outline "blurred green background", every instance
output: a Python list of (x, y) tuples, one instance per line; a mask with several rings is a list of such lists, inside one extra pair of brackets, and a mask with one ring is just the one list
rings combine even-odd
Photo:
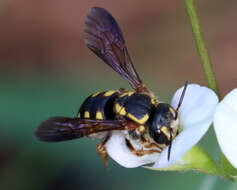
[[(66, 142), (51, 144), (36, 141), (33, 135), (35, 130), (39, 123), (51, 116), (75, 116), (80, 105), (87, 96), (94, 92), (102, 90), (117, 89), (121, 87), (129, 88), (128, 83), (113, 71), (87, 49), (83, 40), (83, 26), (86, 15), (91, 6), (102, 6), (111, 12), (118, 22), (124, 34), (130, 54), (138, 72), (148, 86), (164, 101), (169, 101), (176, 89), (182, 85), (187, 80), (198, 83), (206, 84), (202, 71), (183, 2), (158, 0), (153, 2), (130, 0), (115, 1), (57, 0), (46, 1), (26, 0), (2, 0), (0, 4), (0, 189), (16, 190), (21, 189), (67, 190), (112, 189), (161, 189), (206, 190), (212, 187), (217, 190), (229, 187), (230, 183), (224, 180), (202, 174), (191, 172), (154, 172), (142, 168), (128, 169), (121, 167), (112, 160), (109, 161), (110, 170), (106, 171), (99, 156), (95, 152), (97, 141), (82, 139)], [(237, 86), (236, 63), (237, 35), (236, 12), (237, 2), (233, 0), (226, 1), (204, 0), (198, 0), (197, 6), (217, 78), (222, 95)], [(215, 156), (219, 152), (213, 132), (209, 131), (201, 143)]]

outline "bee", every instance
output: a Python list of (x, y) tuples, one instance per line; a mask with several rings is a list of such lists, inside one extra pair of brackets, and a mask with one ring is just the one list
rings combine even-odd
[[(159, 101), (152, 91), (143, 83), (135, 69), (127, 49), (125, 43), (122, 33), (117, 23), (111, 14), (103, 8), (97, 7), (92, 7), (89, 12), (86, 18), (84, 30), (85, 42), (89, 49), (90, 49), (108, 65), (115, 71), (128, 81), (134, 91), (128, 91), (122, 88), (118, 90), (112, 90), (94, 93), (86, 99), (79, 109), (77, 116), (72, 118), (66, 117), (52, 117), (40, 124), (35, 133), (37, 140), (51, 142), (56, 142), (80, 138), (82, 137), (97, 138), (101, 139), (95, 150), (101, 157), (107, 167), (108, 154), (105, 146), (109, 139), (113, 137), (113, 131), (124, 131), (124, 142), (131, 153), (137, 156), (142, 156), (156, 153), (160, 154), (165, 147), (169, 146), (168, 159), (170, 158), (172, 141), (178, 134), (179, 128), (178, 111), (181, 105), (188, 83), (186, 83), (177, 108), (175, 109), (170, 105)], [(139, 147), (133, 145), (135, 141), (139, 143)]]

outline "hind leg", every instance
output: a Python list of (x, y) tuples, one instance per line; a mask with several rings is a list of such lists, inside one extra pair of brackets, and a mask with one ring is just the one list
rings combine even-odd
[(108, 155), (107, 151), (105, 147), (106, 142), (108, 141), (111, 136), (111, 134), (109, 131), (107, 134), (100, 142), (97, 146), (96, 149), (96, 153), (100, 155), (102, 159), (106, 169), (107, 167), (108, 169)]

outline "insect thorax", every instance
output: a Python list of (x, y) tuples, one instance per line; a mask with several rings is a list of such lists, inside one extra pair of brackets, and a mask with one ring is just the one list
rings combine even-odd
[(146, 123), (147, 122), (154, 107), (154, 103), (151, 98), (150, 96), (143, 94), (137, 93), (130, 91), (122, 93), (121, 93), (115, 101), (114, 108), (114, 112), (116, 113), (117, 117), (124, 117), (131, 120), (135, 121), (137, 123), (142, 125)]

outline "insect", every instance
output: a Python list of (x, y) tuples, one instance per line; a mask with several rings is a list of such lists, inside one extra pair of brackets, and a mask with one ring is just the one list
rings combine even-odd
[[(102, 158), (107, 166), (108, 155), (105, 146), (109, 139), (113, 137), (113, 131), (120, 131), (124, 132), (124, 142), (131, 153), (137, 156), (143, 156), (148, 154), (159, 153), (169, 145), (168, 160), (170, 157), (172, 141), (178, 133), (179, 120), (178, 119), (178, 111), (181, 105), (188, 83), (186, 83), (176, 110), (168, 104), (160, 102), (151, 90), (147, 88), (140, 78), (134, 67), (130, 57), (121, 31), (117, 23), (110, 13), (103, 8), (93, 7), (86, 18), (84, 32), (86, 45), (99, 57), (116, 72), (126, 79), (135, 91), (127, 91), (122, 88), (116, 91), (112, 90), (94, 93), (86, 99), (79, 109), (77, 117), (72, 118), (66, 117), (52, 117), (40, 124), (35, 133), (36, 138), (41, 141), (55, 142), (81, 138), (81, 137), (98, 138), (102, 139), (96, 148), (96, 151)], [(135, 141), (141, 145), (139, 149), (133, 145)]]

